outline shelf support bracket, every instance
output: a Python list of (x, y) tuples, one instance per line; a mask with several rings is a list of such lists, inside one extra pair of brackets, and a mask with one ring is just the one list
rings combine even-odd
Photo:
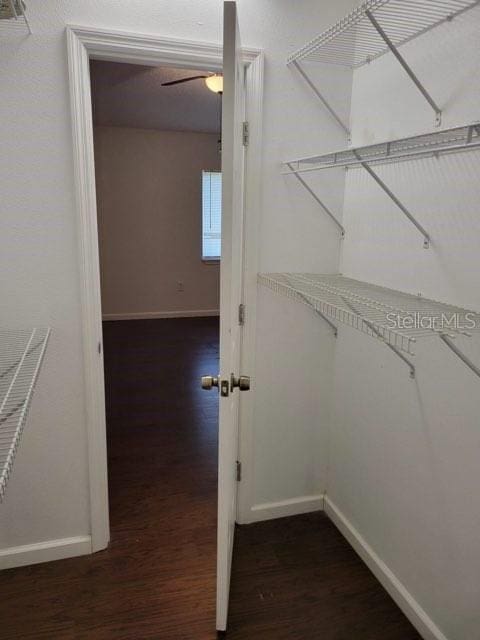
[(335, 338), (339, 337), (338, 336), (338, 329), (334, 323), (321, 311), (312, 305), (312, 304), (305, 295), (303, 295), (300, 291), (296, 290), (296, 294), (300, 296), (315, 312), (322, 319), (329, 325), (333, 332)]
[(314, 307), (312, 307), (317, 315), (323, 319), (331, 328), (333, 332), (335, 338), (339, 337), (338, 336), (338, 329), (334, 323), (322, 312)]
[(410, 376), (413, 380), (415, 377), (415, 367), (411, 361), (397, 348), (389, 343), (384, 341), (380, 333), (372, 323), (359, 313), (357, 309), (346, 299), (342, 295), (341, 298), (349, 308), (362, 319), (362, 320), (373, 333), (405, 363), (406, 363), (410, 370)]
[(436, 115), (436, 126), (440, 126), (441, 122), (442, 112), (441, 110), (412, 70), (384, 30), (380, 25), (370, 10), (366, 10), (365, 13), (373, 26), (377, 32), (384, 41), (390, 50), (428, 103), (434, 111)]
[(397, 206), (424, 237), (424, 241), (423, 248), (428, 249), (430, 245), (430, 237), (428, 233), (425, 229), (399, 200), (367, 162), (363, 161), (361, 157), (356, 150), (353, 150), (355, 157), (359, 160), (361, 165), (370, 175)]
[(308, 76), (304, 70), (295, 59), (292, 63), (308, 85), (326, 109), (343, 130), (346, 133), (349, 143), (351, 138), (351, 133), (349, 129), (333, 108), (321, 93)]
[(297, 179), (302, 185), (310, 194), (332, 220), (340, 230), (342, 239), (345, 235), (345, 230), (343, 226), (336, 217), (323, 202), (314, 192), (311, 188), (306, 182), (299, 174), (294, 172), (294, 167), (293, 169), (292, 163), (288, 162), (286, 164), (291, 170)]
[(477, 366), (457, 347), (449, 336), (445, 334), (440, 334), (440, 337), (445, 344), (472, 370), (480, 378), (480, 368)]

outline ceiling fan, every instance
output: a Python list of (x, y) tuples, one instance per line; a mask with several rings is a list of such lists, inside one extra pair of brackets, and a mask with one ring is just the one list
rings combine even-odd
[(214, 74), (204, 75), (200, 75), (192, 76), (176, 80), (166, 82), (161, 84), (164, 86), (171, 86), (200, 79), (204, 79), (206, 85), (209, 90), (215, 93), (219, 94), (223, 94), (223, 75), (215, 73)]

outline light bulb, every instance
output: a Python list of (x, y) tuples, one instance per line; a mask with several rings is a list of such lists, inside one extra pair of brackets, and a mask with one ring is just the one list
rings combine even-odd
[(209, 90), (216, 93), (223, 93), (223, 76), (215, 74), (206, 78), (205, 82)]

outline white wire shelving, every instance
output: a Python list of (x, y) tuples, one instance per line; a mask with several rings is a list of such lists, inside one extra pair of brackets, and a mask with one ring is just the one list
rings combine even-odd
[(366, 146), (352, 148), (291, 160), (285, 163), (295, 167), (292, 172), (299, 173), (339, 167), (358, 167), (367, 162), (372, 165), (411, 159), (429, 157), (444, 153), (449, 153), (480, 148), (480, 122), (447, 129), (439, 130), (406, 138), (382, 142)]
[(338, 332), (335, 322), (345, 324), (381, 341), (409, 366), (411, 378), (415, 377), (415, 366), (405, 354), (414, 356), (414, 347), (418, 340), (435, 337), (439, 338), (480, 378), (480, 368), (458, 349), (454, 342), (455, 336), (471, 336), (473, 332), (480, 330), (480, 313), (452, 305), (390, 289), (338, 275), (287, 273), (258, 274), (258, 282), (277, 293), (313, 308), (328, 324), (336, 337)]
[(404, 45), (444, 23), (450, 22), (463, 13), (480, 4), (480, 0), (366, 0), (357, 8), (327, 30), (316, 37), (290, 56), (287, 60), (287, 64), (295, 66), (331, 114), (345, 131), (349, 135), (349, 129), (311, 80), (305, 66), (300, 63), (311, 62), (339, 65), (355, 69), (371, 62), (389, 52), (393, 54), (434, 112), (437, 126), (441, 124), (441, 109), (416, 75), (399, 50)]
[(26, 6), (24, 0), (0, 0), (0, 37), (2, 34), (17, 33), (26, 33), (31, 34), (32, 32), (26, 13)]
[(422, 235), (424, 240), (423, 245), (427, 249), (430, 245), (430, 235), (406, 206), (399, 199), (374, 170), (372, 166), (395, 162), (438, 156), (442, 154), (463, 152), (480, 148), (480, 123), (475, 123), (453, 128), (446, 129), (402, 139), (378, 143), (372, 145), (341, 150), (318, 155), (293, 159), (283, 163), (287, 169), (283, 175), (294, 175), (323, 209), (333, 220), (339, 228), (343, 236), (346, 232), (337, 218), (301, 176), (301, 174), (340, 167), (347, 168), (356, 168), (361, 167), (367, 171), (380, 187), (384, 191)]
[(40, 370), (51, 330), (47, 328), (36, 328), (31, 330), (0, 330), (0, 502), (4, 499), (7, 484), (12, 471), (15, 458), (26, 421), (32, 398), (34, 389)]

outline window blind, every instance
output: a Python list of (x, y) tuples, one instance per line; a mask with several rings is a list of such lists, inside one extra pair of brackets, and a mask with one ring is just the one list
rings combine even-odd
[(221, 253), (221, 213), (222, 191), (222, 172), (202, 171), (202, 259), (207, 260), (220, 259)]

